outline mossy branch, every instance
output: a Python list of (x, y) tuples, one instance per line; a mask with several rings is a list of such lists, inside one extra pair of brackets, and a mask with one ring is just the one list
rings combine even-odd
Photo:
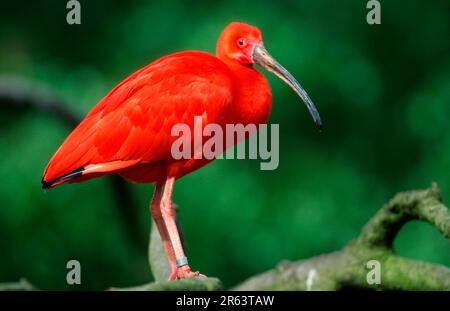
[(23, 278), (16, 282), (4, 283), (0, 283), (0, 291), (33, 291), (38, 289), (27, 280)]
[(450, 238), (450, 215), (449, 211), (442, 203), (439, 189), (434, 182), (431, 188), (425, 190), (421, 190), (399, 193), (379, 210), (366, 225), (363, 229), (361, 234), (358, 238), (358, 242), (370, 246), (383, 246), (391, 248), (394, 239), (403, 225), (412, 220), (423, 220), (435, 226), (446, 238)]
[[(450, 212), (442, 203), (439, 189), (435, 183), (428, 189), (399, 193), (376, 213), (363, 228), (359, 237), (349, 243), (346, 247), (339, 251), (307, 260), (295, 262), (282, 262), (277, 268), (253, 277), (234, 288), (234, 290), (339, 290), (347, 288), (382, 290), (450, 290), (450, 269), (444, 266), (403, 258), (397, 255), (392, 248), (394, 239), (403, 225), (412, 220), (417, 219), (425, 221), (436, 227), (445, 237), (450, 238)], [(369, 271), (368, 264), (373, 260), (378, 260), (381, 274), (380, 284), (368, 284), (367, 277)]]
[(110, 290), (127, 291), (215, 291), (222, 290), (223, 286), (220, 280), (216, 278), (192, 278), (175, 281), (162, 281), (154, 282), (146, 284), (140, 286), (125, 288), (110, 288)]
[[(295, 262), (282, 261), (276, 268), (253, 277), (232, 288), (232, 290), (331, 290), (354, 289), (385, 290), (450, 290), (450, 269), (444, 266), (409, 259), (398, 256), (393, 249), (393, 242), (401, 227), (409, 221), (416, 219), (428, 222), (438, 229), (446, 238), (450, 238), (450, 212), (442, 203), (439, 189), (435, 183), (428, 189), (399, 193), (376, 213), (363, 228), (361, 234), (341, 250), (309, 259)], [(169, 270), (160, 238), (153, 225), (150, 241), (149, 250), (150, 265), (155, 277), (156, 281), (148, 284), (129, 288), (110, 288), (110, 290), (135, 290), (150, 291), (191, 290), (219, 290), (223, 289), (222, 283), (217, 278), (196, 278), (171, 282), (166, 281)], [(29, 290), (35, 288), (27, 282), (0, 284), (0, 290), (17, 289)], [(375, 260), (379, 265), (381, 275), (380, 282), (368, 282), (368, 274)]]
[[(379, 290), (450, 290), (450, 268), (419, 261), (411, 260), (396, 255), (392, 247), (394, 239), (403, 225), (412, 220), (417, 219), (428, 222), (434, 226), (446, 237), (450, 238), (450, 212), (442, 203), (439, 189), (435, 183), (428, 189), (399, 193), (376, 213), (363, 228), (361, 234), (340, 251), (315, 257), (310, 259), (294, 262), (283, 261), (274, 269), (253, 277), (236, 286), (231, 290), (339, 290), (353, 288)], [(222, 289), (220, 281), (216, 279), (206, 278), (197, 278), (190, 282), (185, 280), (174, 282), (166, 282), (169, 269), (160, 238), (155, 228), (151, 233), (149, 251), (150, 265), (157, 281), (131, 290), (187, 290)], [(367, 278), (372, 266), (368, 265), (375, 260), (379, 263), (381, 278), (379, 284), (369, 284)]]

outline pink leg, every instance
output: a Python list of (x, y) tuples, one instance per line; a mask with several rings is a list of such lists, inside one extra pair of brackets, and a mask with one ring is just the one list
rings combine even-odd
[(169, 280), (176, 279), (177, 271), (175, 254), (162, 216), (160, 206), (162, 191), (162, 184), (157, 183), (155, 187), (155, 191), (150, 205), (151, 213), (158, 230), (160, 234), (162, 241), (168, 260), (171, 271), (169, 276)]
[(172, 195), (175, 178), (169, 177), (166, 181), (165, 187), (161, 202), (161, 211), (164, 222), (175, 254), (177, 270), (176, 271), (176, 278), (180, 279), (198, 276), (205, 276), (200, 274), (198, 272), (192, 272), (189, 266), (186, 258), (184, 252), (178, 231), (174, 217), (174, 210), (172, 204)]

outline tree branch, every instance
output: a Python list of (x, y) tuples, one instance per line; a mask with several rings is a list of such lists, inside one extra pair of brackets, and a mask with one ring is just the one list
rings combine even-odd
[[(277, 268), (253, 277), (234, 288), (234, 290), (340, 290), (348, 288), (383, 290), (450, 290), (450, 269), (443, 266), (403, 258), (395, 254), (392, 248), (393, 240), (403, 225), (414, 219), (419, 219), (434, 225), (445, 237), (450, 238), (450, 211), (442, 204), (439, 189), (435, 183), (430, 189), (399, 193), (394, 198), (375, 214), (363, 229), (359, 237), (352, 241), (343, 250), (297, 262), (282, 262)], [(381, 273), (381, 283), (372, 285), (367, 282), (368, 262), (376, 259), (380, 263)]]
[[(442, 204), (439, 190), (434, 183), (430, 189), (406, 192), (398, 194), (375, 214), (364, 227), (360, 235), (341, 250), (302, 261), (294, 262), (283, 261), (276, 268), (253, 277), (236, 286), (231, 290), (336, 290), (351, 289), (382, 290), (450, 290), (450, 269), (443, 266), (403, 258), (395, 254), (392, 248), (393, 240), (403, 225), (409, 221), (415, 219), (426, 221), (435, 226), (444, 236), (449, 237), (450, 211)], [(131, 290), (195, 290), (199, 288), (220, 289), (222, 284), (212, 281), (216, 286), (210, 286), (211, 279), (197, 278), (193, 284), (184, 281), (174, 282), (165, 282), (169, 271), (161, 241), (154, 225), (151, 234), (149, 250), (150, 265), (157, 281)], [(369, 284), (367, 277), (369, 271), (368, 263), (377, 260), (381, 269), (381, 284)]]
[(29, 281), (23, 278), (16, 282), (4, 283), (0, 283), (0, 291), (34, 291), (38, 289), (32, 285)]
[(0, 108), (7, 110), (14, 110), (23, 111), (31, 109), (38, 111), (55, 115), (56, 118), (61, 121), (69, 127), (73, 128), (81, 121), (80, 117), (69, 108), (64, 102), (47, 89), (41, 86), (34, 85), (23, 79), (15, 77), (3, 76), (0, 79)]
[(398, 232), (405, 223), (414, 219), (428, 222), (437, 228), (445, 237), (450, 238), (450, 214), (447, 208), (441, 202), (440, 192), (435, 182), (430, 189), (399, 193), (390, 201), (367, 223), (358, 239), (358, 242), (369, 245), (376, 246), (386, 246), (391, 248), (394, 239)]
[(222, 284), (220, 280), (216, 278), (192, 278), (176, 281), (168, 281), (154, 282), (135, 287), (125, 288), (111, 288), (108, 290), (129, 291), (213, 291), (222, 290), (223, 288)]

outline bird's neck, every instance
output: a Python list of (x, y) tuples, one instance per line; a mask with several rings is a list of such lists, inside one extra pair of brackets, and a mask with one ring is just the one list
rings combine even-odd
[(231, 63), (232, 64), (227, 64), (233, 73), (236, 81), (235, 87), (233, 111), (230, 115), (229, 123), (255, 124), (256, 125), (266, 123), (267, 120), (271, 111), (272, 100), (272, 96), (269, 85), (266, 79), (262, 74), (252, 67), (243, 66), (239, 64)]

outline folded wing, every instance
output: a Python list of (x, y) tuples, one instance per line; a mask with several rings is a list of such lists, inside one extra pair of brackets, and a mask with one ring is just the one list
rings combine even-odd
[(176, 124), (183, 123), (193, 127), (194, 116), (203, 116), (203, 123), (219, 123), (231, 107), (233, 96), (233, 85), (230, 71), (221, 61), (209, 54), (201, 52), (181, 52), (164, 57), (152, 63), (131, 75), (117, 86), (95, 106), (67, 138), (51, 159), (44, 172), (43, 187), (48, 188), (92, 173), (92, 177), (117, 171), (141, 163), (146, 163), (170, 161), (170, 153), (172, 142), (177, 138), (171, 136), (171, 129)]

